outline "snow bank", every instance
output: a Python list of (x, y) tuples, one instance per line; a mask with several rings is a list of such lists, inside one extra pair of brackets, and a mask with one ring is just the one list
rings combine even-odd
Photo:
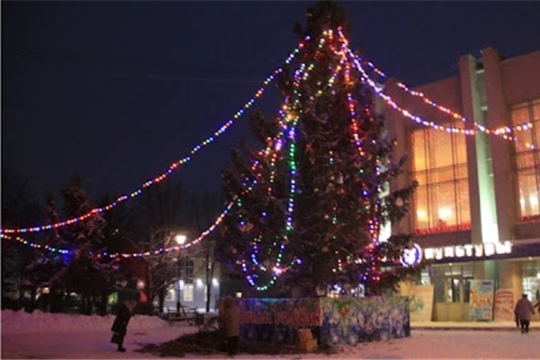
[[(10, 310), (2, 310), (1, 316), (2, 332), (46, 332), (51, 330), (58, 331), (64, 330), (75, 331), (109, 330), (114, 320), (114, 315), (101, 316), (95, 315), (90, 316), (77, 314), (58, 314), (44, 313), (38, 310), (28, 313), (23, 310), (16, 311)], [(129, 325), (129, 331), (165, 328), (170, 327), (170, 324), (156, 316), (136, 315), (131, 318)]]

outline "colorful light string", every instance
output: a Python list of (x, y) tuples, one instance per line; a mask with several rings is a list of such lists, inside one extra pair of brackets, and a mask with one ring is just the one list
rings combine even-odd
[[(356, 56), (349, 48), (348, 51), (352, 61), (361, 72), (362, 77), (375, 92), (391, 107), (399, 112), (404, 116), (424, 126), (452, 133), (461, 133), (467, 135), (476, 135), (477, 131), (472, 129), (466, 129), (447, 126), (442, 126), (425, 120), (418, 116), (412, 114), (407, 110), (401, 107), (379, 86), (371, 79), (360, 63), (364, 63), (371, 67), (375, 73), (383, 77), (387, 76), (371, 62), (364, 61), (361, 57)], [(496, 135), (510, 141), (520, 141), (517, 137), (508, 135), (515, 130), (523, 131), (532, 129), (532, 123), (525, 123), (511, 127), (505, 126), (495, 129), (489, 129), (482, 125), (473, 121), (472, 123), (477, 130), (489, 135)], [(422, 98), (425, 103), (449, 115), (454, 118), (466, 122), (471, 122), (463, 116), (427, 98), (423, 93), (412, 90), (401, 82), (397, 82), (397, 86), (413, 96)], [(534, 145), (524, 141), (525, 146), (530, 149), (535, 149)], [(339, 30), (341, 38), (346, 39), (343, 33)]]
[[(161, 247), (153, 251), (137, 252), (130, 253), (124, 252), (117, 252), (113, 253), (109, 252), (89, 252), (89, 256), (97, 258), (136, 258), (184, 250), (199, 243), (207, 236), (215, 230), (227, 215), (234, 204), (234, 201), (231, 201), (208, 229), (204, 231), (195, 239), (181, 246)], [(1, 237), (7, 240), (16, 241), (32, 248), (46, 250), (53, 253), (63, 254), (76, 253), (76, 250), (58, 248), (44, 244), (37, 243), (26, 240), (18, 236), (12, 236), (4, 234), (0, 234)]]
[[(364, 158), (365, 154), (362, 144), (362, 139), (359, 133), (360, 129), (357, 119), (357, 115), (355, 111), (355, 104), (350, 92), (347, 92), (347, 104), (351, 119), (351, 125), (350, 129), (352, 134), (352, 138), (356, 145), (360, 156)], [(375, 215), (372, 214), (369, 223), (369, 230), (371, 242), (364, 250), (368, 255), (373, 265), (375, 263), (375, 256), (373, 252), (379, 242), (380, 222)], [(347, 59), (350, 52), (348, 44), (348, 40), (342, 33), (340, 28), (338, 28), (338, 32), (343, 43), (342, 49), (338, 52), (337, 50), (335, 55), (342, 56), (342, 61), (346, 61), (344, 77), (347, 84), (350, 84), (350, 66), (351, 64)], [(371, 280), (380, 281), (380, 275), (375, 267), (373, 266), (371, 268), (367, 268), (365, 273), (362, 276), (362, 280), (367, 281)], [(377, 213), (377, 209), (380, 205), (380, 200), (377, 200), (373, 213)], [(380, 175), (380, 167), (376, 166), (377, 175)], [(342, 269), (342, 264), (341, 261), (338, 265), (338, 271)], [(369, 212), (370, 208), (368, 205), (365, 209)], [(364, 192), (363, 195), (365, 196), (369, 195)], [(369, 111), (369, 109), (365, 109), (365, 111)]]
[[(298, 91), (301, 81), (307, 80), (309, 74), (315, 66), (315, 62), (312, 62), (305, 71), (305, 63), (301, 64), (299, 69), (295, 73), (293, 84), (293, 94), (296, 94), (294, 104), (288, 105), (289, 101), (289, 97), (285, 97), (285, 104), (284, 108), (287, 114), (281, 112), (281, 118), (288, 121), (281, 125), (283, 131), (277, 137), (279, 141), (283, 140), (283, 132), (288, 134), (285, 138), (289, 140), (287, 142), (289, 149), (288, 153), (290, 182), (289, 187), (289, 196), (286, 214), (285, 232), (283, 238), (285, 242), (275, 242), (273, 247), (278, 248), (278, 254), (275, 261), (276, 265), (269, 270), (265, 265), (260, 263), (258, 259), (260, 236), (255, 238), (252, 243), (252, 252), (250, 256), (253, 265), (258, 266), (260, 271), (272, 271), (273, 275), (266, 285), (255, 285), (256, 274), (249, 274), (249, 270), (245, 258), (242, 262), (242, 268), (246, 276), (247, 283), (258, 291), (262, 291), (266, 290), (275, 283), (279, 275), (289, 270), (292, 265), (301, 263), (301, 260), (297, 258), (293, 259), (290, 264), (285, 267), (281, 267), (282, 257), (287, 239), (288, 235), (293, 229), (294, 197), (296, 190), (296, 182), (297, 172), (295, 160), (296, 144), (295, 130), (299, 119), (299, 114), (296, 114), (301, 96)], [(341, 60), (324, 88), (331, 88), (347, 59), (346, 55), (347, 43), (342, 43), (342, 53)], [(325, 38), (321, 37), (318, 47), (318, 51), (321, 50), (325, 42)], [(332, 40), (333, 31), (329, 30), (323, 33), (323, 36), (327, 36)], [(321, 88), (316, 95), (318, 97), (324, 93)], [(291, 124), (291, 128), (287, 128), (287, 124)], [(270, 160), (273, 164), (274, 157)], [(281, 145), (277, 151), (281, 150)], [(333, 221), (337, 221), (334, 216)]]
[[(275, 261), (275, 265), (270, 269), (259, 262), (257, 255), (259, 251), (258, 246), (259, 238), (255, 238), (252, 244), (252, 252), (250, 256), (252, 260), (253, 265), (258, 266), (260, 270), (266, 272), (271, 271), (272, 275), (265, 285), (257, 285), (255, 282), (256, 274), (250, 273), (246, 261), (242, 261), (242, 268), (246, 276), (246, 280), (250, 286), (254, 287), (258, 291), (265, 291), (276, 282), (278, 277), (292, 266), (300, 260), (294, 259), (290, 264), (285, 267), (281, 266), (283, 256), (288, 240), (288, 235), (293, 228), (292, 223), (292, 218), (294, 210), (294, 195), (296, 191), (296, 167), (294, 159), (296, 155), (295, 132), (299, 116), (294, 111), (294, 106), (298, 104), (299, 98), (296, 96), (294, 105), (285, 107), (287, 114), (281, 118), (285, 121), (281, 125), (283, 130), (277, 137), (278, 142), (282, 139), (286, 141), (288, 148), (289, 168), (290, 176), (288, 205), (287, 205), (285, 225), (285, 232), (281, 241), (274, 244), (278, 251)], [(305, 80), (307, 75), (314, 65), (305, 70), (305, 65), (303, 62), (295, 73), (293, 84), (294, 89), (299, 87), (300, 76)], [(277, 152), (282, 151), (282, 146), (276, 147)], [(286, 132), (287, 136), (283, 137), (283, 132)], [(289, 96), (285, 99), (288, 103)]]
[[(422, 93), (411, 89), (403, 83), (398, 81), (396, 85), (403, 90), (413, 96), (421, 98), (425, 103), (449, 115), (454, 118), (462, 121), (463, 122), (469, 122), (471, 121), (460, 114), (449, 109), (442, 105), (441, 105), (430, 99)], [(484, 132), (487, 134), (493, 134), (498, 135), (506, 133), (510, 133), (516, 130), (519, 131), (523, 131), (531, 129), (532, 125), (530, 122), (522, 124), (516, 125), (514, 127), (504, 126), (494, 129), (489, 129), (476, 122), (472, 121), (473, 125), (479, 130)], [(369, 66), (379, 75), (384, 78), (387, 78), (386, 74), (380, 70), (371, 62), (367, 61), (363, 61), (359, 58), (363, 62)]]
[[(119, 197), (114, 201), (107, 205), (95, 208), (83, 215), (58, 222), (45, 225), (23, 228), (4, 228), (0, 229), (0, 234), (13, 234), (32, 233), (64, 227), (83, 221), (97, 214), (110, 210), (126, 200), (133, 198), (141, 194), (143, 190), (162, 181), (175, 171), (180, 166), (190, 161), (196, 153), (222, 135), (227, 130), (254, 104), (257, 99), (263, 95), (266, 87), (274, 80), (277, 75), (283, 71), (283, 67), (279, 67), (264, 81), (261, 87), (249, 101), (245, 103), (243, 107), (233, 115), (232, 119), (229, 120), (223, 125), (213, 134), (191, 149), (190, 154), (170, 165), (166, 172), (142, 184), (141, 188)], [(297, 48), (293, 50), (284, 63), (287, 65), (293, 60), (296, 55), (304, 46), (304, 42), (301, 42)], [(310, 40), (308, 36), (304, 41)]]

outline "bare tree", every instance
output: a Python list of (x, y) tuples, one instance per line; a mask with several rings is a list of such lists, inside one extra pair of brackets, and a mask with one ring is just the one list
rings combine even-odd
[(184, 214), (187, 209), (187, 201), (188, 197), (181, 184), (170, 179), (166, 183), (162, 183), (146, 190), (138, 201), (137, 221), (138, 235), (139, 240), (137, 246), (142, 251), (148, 251), (150, 255), (145, 256), (147, 280), (146, 280), (145, 293), (151, 306), (157, 296), (159, 311), (162, 312), (167, 288), (175, 279), (176, 262), (177, 258), (175, 253), (160, 251), (168, 247), (175, 246), (174, 239), (175, 235), (187, 228), (186, 218)]
[[(199, 234), (207, 230), (214, 222), (219, 214), (220, 206), (219, 196), (216, 193), (206, 192), (205, 193), (196, 195), (191, 198), (190, 205), (190, 217), (194, 224)], [(204, 258), (203, 267), (205, 282), (207, 290), (206, 295), (206, 312), (210, 312), (210, 306), (212, 294), (212, 282), (216, 265), (215, 251), (217, 234), (211, 233), (199, 244), (199, 253)]]

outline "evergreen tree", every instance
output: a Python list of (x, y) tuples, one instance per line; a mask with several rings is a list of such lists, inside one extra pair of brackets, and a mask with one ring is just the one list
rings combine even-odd
[[(103, 242), (105, 225), (105, 221), (100, 213), (96, 212), (82, 221), (77, 222), (69, 226), (59, 229), (60, 237), (66, 242), (73, 251), (71, 258), (59, 281), (68, 291), (77, 293), (82, 295), (81, 313), (90, 313), (93, 303), (101, 298), (102, 294), (110, 286), (109, 270), (114, 260), (104, 257), (98, 256), (104, 249)], [(86, 192), (82, 187), (82, 178), (75, 173), (67, 184), (61, 188), (64, 216), (68, 218), (75, 218), (88, 213), (95, 207), (90, 200)]]
[[(61, 297), (65, 290), (60, 281), (68, 266), (71, 258), (71, 254), (57, 251), (49, 251), (42, 249), (32, 249), (31, 255), (31, 259), (25, 267), (24, 276), (24, 282), (26, 287), (30, 289), (32, 302), (34, 300), (38, 289), (49, 288), (50, 292), (49, 301), (51, 296), (56, 300)], [(58, 229), (53, 229), (41, 235), (41, 242), (54, 249), (67, 249), (69, 245), (59, 234)], [(45, 210), (45, 215), (49, 222), (54, 223), (59, 222), (59, 216), (57, 210), (56, 204), (51, 195), (49, 194), (46, 199)], [(44, 305), (46, 309), (50, 303)]]
[(322, 1), (309, 8), (306, 28), (296, 27), (302, 46), (297, 56), (282, 73), (279, 86), (283, 97), (283, 105), (278, 117), (270, 119), (257, 112), (252, 118), (251, 127), (255, 138), (262, 146), (261, 151), (247, 144), (232, 153), (233, 165), (223, 172), (223, 186), (226, 200), (235, 204), (223, 222), (224, 240), (219, 248), (221, 260), (228, 261), (231, 274), (245, 277), (252, 286), (262, 292), (277, 284), (274, 296), (293, 287), (304, 289), (303, 295), (313, 295), (331, 285), (354, 288), (362, 283), (369, 293), (380, 293), (385, 289), (393, 287), (408, 274), (415, 273), (419, 269), (399, 267), (399, 258), (403, 250), (410, 242), (410, 235), (402, 234), (379, 243), (380, 228), (388, 221), (398, 221), (407, 214), (409, 200), (416, 184), (388, 194), (389, 182), (401, 172), (406, 157), (393, 158), (395, 142), (387, 133), (383, 118), (375, 112), (373, 96), (355, 66), (353, 55), (348, 48), (348, 25), (345, 10), (331, 1)]
[[(21, 305), (16, 301), (23, 298), (25, 290), (29, 290), (31, 294), (35, 294), (35, 288), (27, 277), (26, 267), (36, 261), (39, 252), (17, 241), (18, 236), (2, 234), (1, 264), (2, 272), (2, 298), (3, 306), (16, 308)], [(39, 212), (40, 208), (36, 194), (31, 187), (30, 181), (26, 177), (7, 167), (2, 167), (2, 213), (1, 220), (2, 228), (22, 226), (29, 223), (35, 223), (39, 221)], [(37, 234), (25, 234), (24, 239), (34, 243), (39, 241)]]

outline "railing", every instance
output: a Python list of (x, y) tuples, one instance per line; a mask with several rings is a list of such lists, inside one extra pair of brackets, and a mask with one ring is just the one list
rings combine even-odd
[(165, 318), (170, 322), (181, 321), (186, 321), (190, 325), (195, 325), (195, 320), (197, 313), (197, 308), (193, 308), (191, 307), (187, 308), (181, 305), (179, 309), (173, 308), (166, 308)]

